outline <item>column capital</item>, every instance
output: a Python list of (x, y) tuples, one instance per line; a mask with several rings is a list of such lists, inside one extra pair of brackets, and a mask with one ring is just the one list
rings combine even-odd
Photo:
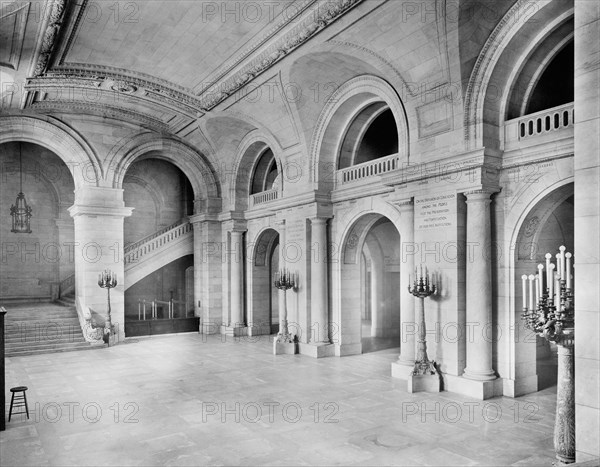
[(196, 215), (189, 216), (189, 222), (193, 224), (194, 226), (201, 225), (207, 223), (221, 223), (216, 217), (212, 215), (200, 214), (194, 214)]
[(316, 217), (310, 217), (309, 219), (311, 223), (311, 225), (325, 225), (330, 218), (331, 217), (324, 217), (318, 216)]
[(478, 201), (486, 201), (491, 202), (491, 196), (499, 190), (487, 189), (475, 189), (473, 190), (465, 191), (463, 193), (467, 199), (467, 202)]

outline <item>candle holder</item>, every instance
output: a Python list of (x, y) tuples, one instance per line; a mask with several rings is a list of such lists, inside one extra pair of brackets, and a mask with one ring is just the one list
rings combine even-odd
[(415, 268), (415, 280), (412, 286), (409, 282), (408, 290), (411, 294), (420, 299), (419, 322), (420, 320), (417, 354), (415, 364), (412, 374), (413, 376), (426, 375), (434, 375), (438, 373), (435, 367), (435, 362), (429, 360), (427, 355), (426, 336), (426, 327), (424, 309), (424, 299), (436, 293), (436, 285), (430, 284), (429, 275), (426, 268), (425, 277), (423, 275), (422, 265), (419, 277)]
[(284, 305), (284, 310), (283, 317), (280, 324), (280, 330), (274, 342), (275, 344), (280, 343), (293, 344), (294, 340), (293, 336), (289, 333), (287, 317), (287, 303), (286, 294), (289, 289), (298, 289), (298, 277), (297, 273), (292, 273), (285, 268), (275, 273), (273, 284), (278, 289), (283, 291), (284, 297), (283, 301)]
[(117, 280), (116, 275), (111, 271), (107, 269), (103, 273), (99, 274), (98, 282), (98, 286), (107, 290), (107, 302), (108, 306), (107, 317), (105, 324), (104, 334), (105, 338), (104, 337), (105, 341), (110, 347), (112, 339), (114, 346), (114, 336), (113, 338), (114, 331), (112, 323), (111, 313), (110, 294), (110, 289), (117, 287)]
[(538, 275), (522, 275), (523, 293), (523, 310), (522, 317), (526, 327), (537, 335), (557, 344), (558, 352), (557, 403), (554, 436), (554, 445), (556, 457), (561, 465), (575, 463), (575, 411), (574, 388), (574, 319), (575, 307), (571, 263), (572, 253), (565, 253), (566, 248), (561, 246), (556, 257), (556, 266), (550, 262), (552, 257), (550, 253), (546, 254), (546, 283), (544, 288), (544, 264), (537, 265)]

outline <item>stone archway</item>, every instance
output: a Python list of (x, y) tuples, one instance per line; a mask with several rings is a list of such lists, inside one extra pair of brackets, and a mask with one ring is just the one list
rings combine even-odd
[(273, 277), (279, 266), (279, 234), (276, 230), (269, 228), (259, 234), (256, 242), (252, 247), (252, 252), (249, 256), (251, 260), (248, 265), (248, 326), (250, 335), (269, 335), (278, 331), (280, 321), (279, 316), (278, 290), (273, 285)]

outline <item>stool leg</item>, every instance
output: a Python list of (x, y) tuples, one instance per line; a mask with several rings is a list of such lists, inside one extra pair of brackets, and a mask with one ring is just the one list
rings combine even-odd
[(10, 422), (12, 414), (13, 405), (14, 401), (15, 393), (13, 392), (11, 397), (11, 401), (9, 413), (9, 417), (8, 421)]
[(26, 394), (24, 390), (23, 392), (23, 396), (26, 410), (27, 418), (28, 419), (29, 419), (29, 415), (27, 401)]

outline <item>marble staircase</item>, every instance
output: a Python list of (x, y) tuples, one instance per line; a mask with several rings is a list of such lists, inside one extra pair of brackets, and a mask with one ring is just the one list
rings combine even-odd
[(8, 307), (5, 322), (5, 348), (7, 357), (50, 353), (89, 349), (94, 348), (84, 339), (74, 304), (74, 297), (66, 294), (59, 302), (51, 303), (26, 303)]

